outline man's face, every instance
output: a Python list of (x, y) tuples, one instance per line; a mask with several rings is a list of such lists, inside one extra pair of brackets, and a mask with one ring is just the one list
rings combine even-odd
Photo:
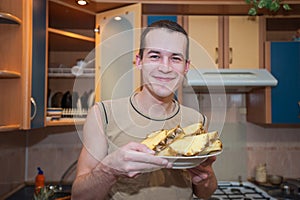
[(186, 38), (182, 33), (176, 32), (171, 32), (165, 29), (155, 29), (150, 31), (147, 35), (145, 39), (145, 47), (142, 60), (137, 59), (137, 64), (140, 69), (142, 69), (142, 76), (144, 87), (148, 90), (159, 97), (167, 97), (173, 94), (176, 90), (182, 83), (184, 76), (188, 69), (189, 63), (190, 62), (186, 62), (186, 54), (187, 42)]

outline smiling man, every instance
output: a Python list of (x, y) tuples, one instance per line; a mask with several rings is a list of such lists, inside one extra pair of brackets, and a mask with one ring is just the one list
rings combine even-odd
[(72, 199), (156, 199), (184, 199), (192, 199), (193, 195), (207, 199), (215, 190), (217, 186), (216, 178), (212, 168), (212, 164), (216, 158), (211, 156), (202, 164), (191, 169), (172, 169), (172, 164), (165, 159), (155, 156), (154, 152), (140, 142), (150, 133), (162, 129), (170, 129), (178, 125), (184, 127), (188, 125), (202, 121), (205, 127), (207, 124), (206, 117), (193, 109), (180, 105), (174, 98), (175, 92), (182, 83), (189, 67), (188, 52), (189, 42), (187, 34), (181, 26), (174, 22), (168, 21), (158, 21), (146, 28), (141, 37), (141, 45), (139, 54), (136, 59), (137, 66), (141, 71), (143, 84), (140, 92), (136, 92), (127, 98), (99, 102), (90, 110), (83, 131), (83, 147), (79, 158), (76, 178), (73, 185), (72, 194)]

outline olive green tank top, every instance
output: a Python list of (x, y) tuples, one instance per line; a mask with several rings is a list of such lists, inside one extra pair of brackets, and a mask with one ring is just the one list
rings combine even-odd
[[(162, 129), (171, 129), (178, 125), (184, 127), (197, 122), (206, 120), (204, 116), (198, 112), (190, 108), (180, 105), (174, 100), (175, 105), (173, 111), (169, 115), (154, 119), (147, 116), (140, 112), (131, 97), (114, 100), (104, 101), (98, 104), (102, 116), (106, 133), (109, 146), (108, 152), (111, 153), (119, 147), (125, 145), (131, 141), (140, 142), (151, 132)], [(186, 170), (172, 169), (161, 169), (150, 172), (146, 172), (134, 178), (120, 178), (112, 188), (109, 194), (109, 199), (122, 200), (161, 200), (183, 200), (192, 199), (193, 194), (192, 189), (192, 183), (189, 174)]]

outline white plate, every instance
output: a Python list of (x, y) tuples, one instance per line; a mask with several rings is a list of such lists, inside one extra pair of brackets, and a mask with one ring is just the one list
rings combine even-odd
[(222, 153), (222, 149), (221, 151), (214, 152), (210, 154), (206, 155), (194, 156), (185, 157), (167, 156), (159, 156), (159, 157), (167, 159), (168, 161), (173, 163), (173, 169), (185, 169), (192, 168), (197, 166), (203, 162), (209, 157), (215, 156), (220, 154)]

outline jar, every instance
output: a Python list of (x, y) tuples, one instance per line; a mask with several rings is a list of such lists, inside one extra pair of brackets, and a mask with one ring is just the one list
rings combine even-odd
[(266, 164), (260, 164), (256, 167), (255, 178), (256, 182), (263, 183), (267, 182), (267, 175)]

